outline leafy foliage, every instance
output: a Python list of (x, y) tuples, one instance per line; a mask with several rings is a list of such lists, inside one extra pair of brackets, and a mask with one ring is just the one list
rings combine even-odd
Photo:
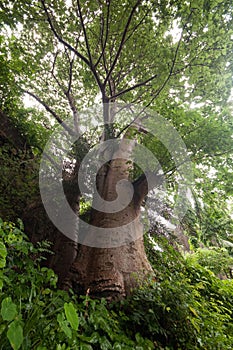
[(75, 297), (71, 289), (69, 293), (56, 289), (56, 276), (51, 269), (40, 267), (39, 263), (43, 257), (43, 252), (48, 250), (47, 242), (35, 247), (29, 242), (24, 234), (21, 222), (17, 225), (0, 221), (1, 243), (0, 258), (7, 260), (2, 264), (0, 277), (3, 284), (0, 299), (0, 330), (1, 334), (0, 349), (32, 349), (43, 350), (50, 349), (60, 350), (77, 349), (167, 349), (231, 349), (233, 344), (232, 332), (233, 326), (232, 304), (233, 300), (233, 287), (232, 280), (220, 280), (208, 269), (199, 265), (191, 259), (184, 259), (180, 253), (173, 248), (163, 239), (158, 240), (159, 249), (147, 242), (148, 252), (157, 277), (147, 278), (143, 286), (137, 290), (124, 302), (108, 305), (104, 299), (94, 300), (87, 295)]
[[(31, 154), (26, 150), (17, 149), (8, 143), (4, 143), (0, 149), (1, 165), (1, 171), (0, 169), (1, 178), (0, 193), (1, 191), (0, 204), (0, 210), (2, 218), (15, 219), (20, 215), (21, 215), (29, 200), (33, 200), (38, 193), (37, 182), (37, 171), (38, 167), (37, 162), (32, 160)], [(12, 198), (15, 204), (12, 207)]]
[[(37, 198), (39, 193), (38, 182), (38, 173), (40, 157), (41, 152), (49, 134), (50, 130), (45, 129), (46, 118), (43, 114), (32, 109), (21, 108), (19, 103), (13, 110), (9, 105), (11, 112), (9, 116), (4, 113), (5, 119), (4, 124), (0, 138), (0, 159), (1, 164), (0, 171), (1, 180), (0, 189), (0, 215), (6, 219), (15, 220), (19, 217), (22, 217), (26, 206)], [(11, 130), (13, 135), (9, 136), (10, 132), (6, 130)]]
[(233, 257), (231, 256), (226, 248), (211, 247), (207, 248), (199, 248), (194, 252), (186, 257), (189, 262), (190, 260), (194, 267), (195, 265), (196, 264), (202, 266), (213, 272), (214, 272), (215, 275), (221, 276), (225, 278), (232, 278), (233, 264)]
[(191, 259), (184, 259), (181, 254), (173, 248), (163, 239), (159, 239), (158, 242), (160, 249), (154, 249), (148, 241), (147, 246), (150, 251), (150, 259), (156, 272), (157, 279), (147, 280), (144, 286), (137, 290), (129, 300), (123, 303), (122, 310), (128, 315), (125, 319), (125, 323), (130, 327), (132, 334), (140, 330), (142, 336), (155, 340), (156, 348), (177, 349), (216, 349), (220, 348), (231, 349), (233, 342), (232, 334), (233, 320), (232, 307), (231, 309), (233, 287), (232, 280), (221, 280), (205, 267), (193, 263)]

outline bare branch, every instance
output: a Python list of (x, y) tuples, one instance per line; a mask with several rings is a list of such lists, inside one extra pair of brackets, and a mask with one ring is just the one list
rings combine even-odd
[(74, 58), (71, 60), (70, 60), (69, 75), (69, 81), (67, 91), (68, 95), (70, 93), (71, 89), (72, 82), (73, 72)]
[(57, 32), (55, 28), (47, 7), (46, 8), (45, 2), (44, 0), (40, 0), (41, 2), (47, 18), (50, 28), (54, 35), (58, 40), (61, 43), (71, 51), (75, 53), (75, 55), (81, 59), (82, 61), (86, 63), (86, 64), (90, 69), (95, 78), (96, 81), (98, 85), (102, 92), (103, 86), (103, 84), (102, 84), (98, 75), (91, 61), (83, 55), (75, 48), (62, 38), (62, 36)]
[[(195, 157), (195, 160), (198, 161), (199, 161), (203, 159), (208, 158), (220, 157), (226, 155), (232, 154), (233, 150), (233, 148), (229, 148), (231, 149), (228, 149), (222, 152), (219, 152), (211, 154), (206, 154), (202, 156), (198, 157)], [(201, 150), (201, 147), (200, 148)]]
[(71, 60), (69, 55), (67, 51), (66, 54), (67, 58), (69, 61), (69, 66), (70, 64), (69, 71), (69, 76), (68, 89), (66, 90), (62, 83), (59, 80), (54, 73), (55, 66), (56, 62), (56, 57), (57, 59), (58, 51), (55, 55), (51, 74), (58, 85), (66, 97), (73, 114), (74, 126), (76, 132), (78, 133), (80, 132), (79, 125), (79, 116), (78, 111), (76, 107), (74, 98), (71, 91), (72, 78), (73, 72), (72, 72), (74, 60), (74, 58)]
[(79, 122), (80, 122), (79, 118), (79, 114), (77, 109), (76, 106), (75, 101), (73, 96), (70, 92), (66, 94), (70, 107), (73, 113), (73, 117), (75, 130), (77, 133), (80, 133)]
[(87, 36), (86, 29), (85, 27), (83, 18), (81, 9), (80, 2), (81, 1), (77, 0), (77, 3), (79, 15), (81, 23), (82, 28), (83, 30), (85, 42), (86, 46), (89, 59), (90, 67), (94, 66), (93, 65), (92, 61), (92, 57), (90, 49), (89, 41)]
[(109, 29), (110, 10), (110, 9), (110, 2), (111, 1), (107, 2), (108, 10), (107, 8), (106, 25), (106, 29), (105, 38), (103, 42), (104, 28), (104, 19), (102, 16), (101, 29), (101, 38), (102, 50), (100, 55), (95, 64), (95, 67), (97, 67), (102, 57), (103, 57), (104, 66), (107, 74), (107, 69), (105, 57), (105, 51), (108, 37)]
[(54, 79), (59, 87), (63, 92), (64, 93), (65, 93), (65, 89), (64, 87), (56, 76), (54, 72), (55, 70), (56, 61), (59, 51), (57, 51), (54, 58), (52, 69), (51, 74)]
[[(67, 89), (66, 94), (69, 94), (71, 91), (73, 76), (73, 69), (75, 58), (75, 54), (72, 59), (68, 53), (67, 52), (67, 56), (69, 63), (69, 80)], [(76, 44), (78, 45), (78, 41)]]
[(141, 0), (137, 0), (136, 4), (134, 6), (131, 11), (126, 24), (124, 30), (121, 41), (114, 59), (109, 71), (105, 79), (104, 84), (105, 86), (107, 82), (116, 65), (123, 48), (128, 30), (133, 17), (135, 12), (137, 8), (141, 2)]
[(50, 26), (50, 28), (55, 36), (58, 40), (60, 42), (66, 47), (70, 50), (72, 51), (83, 61), (90, 67), (91, 65), (88, 59), (79, 52), (74, 48), (59, 35), (56, 30), (54, 26), (51, 18), (47, 8), (44, 0), (41, 0), (42, 5), (44, 10), (47, 17), (48, 22)]
[(57, 171), (60, 171), (61, 169), (61, 165), (57, 163), (54, 160), (46, 151), (45, 153), (45, 150), (38, 146), (36, 146), (37, 148), (41, 153), (42, 155), (43, 153), (43, 157), (45, 156), (47, 158)]
[(54, 72), (56, 63), (57, 57), (59, 53), (59, 50), (57, 50), (57, 52), (55, 54), (53, 63), (52, 68), (52, 75), (54, 75)]
[(32, 97), (42, 105), (57, 121), (60, 125), (62, 125), (65, 130), (69, 132), (70, 135), (76, 135), (76, 133), (67, 125), (63, 121), (47, 104), (36, 95), (33, 93), (27, 90), (25, 90), (23, 89), (22, 91)]
[(121, 91), (118, 93), (117, 93), (113, 96), (112, 97), (113, 99), (118, 97), (137, 88), (145, 85), (149, 82), (158, 77), (158, 75), (156, 74), (154, 75), (148, 79), (142, 82), (138, 83), (133, 86)]
[(125, 40), (125, 43), (129, 40), (139, 27), (140, 27), (144, 20), (152, 9), (153, 9), (153, 4), (150, 9), (149, 7), (146, 12), (139, 22), (136, 24), (134, 28), (132, 28), (131, 32)]

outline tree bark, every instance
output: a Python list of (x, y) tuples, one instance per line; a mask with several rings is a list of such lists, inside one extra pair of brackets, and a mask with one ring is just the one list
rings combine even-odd
[[(110, 299), (110, 300), (123, 298), (131, 293), (133, 289), (137, 287), (152, 270), (145, 253), (143, 239), (142, 238), (123, 246), (115, 248), (96, 248), (80, 245), (78, 249), (78, 254), (76, 259), (72, 266), (70, 273), (70, 279), (74, 290), (85, 295), (89, 290), (90, 295), (96, 297), (105, 297)], [(111, 230), (109, 230), (109, 234), (111, 234)]]
[[(110, 299), (118, 299), (130, 294), (133, 289), (138, 286), (152, 269), (147, 259), (144, 248), (143, 237), (143, 226), (140, 220), (140, 205), (146, 191), (143, 191), (141, 196), (139, 185), (130, 198), (130, 188), (129, 177), (131, 165), (127, 156), (132, 150), (128, 141), (123, 139), (118, 149), (115, 153), (112, 160), (106, 165), (104, 165), (97, 176), (97, 184), (98, 192), (105, 201), (105, 206), (116, 200), (118, 195), (123, 197), (121, 197), (122, 202), (130, 203), (125, 208), (119, 211), (109, 213), (104, 206), (100, 210), (92, 209), (90, 217), (90, 230), (86, 233), (87, 239), (92, 236), (94, 245), (98, 228), (105, 228), (110, 238), (117, 231), (121, 235), (125, 235), (125, 243), (119, 246), (112, 246), (102, 248), (97, 246), (92, 246), (85, 245), (85, 237), (82, 245), (80, 244), (78, 248), (77, 256), (70, 270), (70, 280), (74, 289), (79, 293), (84, 293), (89, 292), (91, 296), (98, 297), (104, 296)], [(117, 194), (117, 186), (123, 179), (123, 192)], [(128, 231), (124, 232), (123, 226), (126, 225)], [(94, 196), (93, 202), (97, 201)], [(146, 186), (143, 181), (143, 188)]]

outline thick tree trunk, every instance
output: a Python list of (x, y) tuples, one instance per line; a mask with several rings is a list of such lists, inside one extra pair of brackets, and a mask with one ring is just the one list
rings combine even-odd
[[(131, 147), (127, 140), (123, 140), (119, 148), (115, 153), (111, 162), (102, 167), (97, 176), (97, 187), (99, 194), (105, 201), (100, 210), (92, 209), (90, 219), (88, 232), (85, 233), (87, 242), (92, 242), (92, 246), (85, 245), (85, 236), (82, 245), (79, 245), (76, 259), (72, 266), (70, 273), (70, 278), (74, 289), (81, 293), (89, 292), (93, 297), (103, 296), (113, 299), (121, 298), (129, 294), (152, 270), (145, 253), (143, 239), (143, 226), (140, 220), (140, 206), (146, 191), (141, 191), (137, 185), (134, 189), (128, 179), (131, 165), (127, 159)], [(120, 200), (121, 204), (128, 203), (123, 209), (109, 213), (107, 207), (120, 196)], [(98, 241), (98, 228), (104, 228), (106, 235), (106, 247), (101, 247), (102, 242)], [(117, 185), (121, 184), (123, 190), (117, 193)], [(144, 182), (141, 189), (145, 189)], [(96, 198), (92, 201), (96, 204)]]
[[(50, 248), (53, 254), (46, 254), (46, 262), (43, 262), (46, 266), (53, 269), (58, 276), (58, 286), (61, 288), (67, 288), (67, 282), (69, 288), (69, 284), (67, 281), (67, 277), (71, 266), (77, 254), (77, 242), (72, 240), (59, 231), (50, 220), (44, 208), (44, 207), (40, 197), (36, 202), (30, 204), (25, 210), (22, 216), (25, 226), (25, 231), (33, 243), (40, 241), (47, 240), (52, 244)], [(65, 168), (63, 172), (63, 186), (67, 201), (74, 212), (78, 214), (79, 210), (80, 191), (79, 191), (77, 174), (78, 174), (79, 163), (77, 162), (73, 172), (71, 175)]]
[(113, 299), (118, 299), (130, 294), (133, 289), (140, 284), (149, 272), (151, 272), (151, 268), (145, 254), (143, 241), (141, 238), (124, 246), (113, 248), (95, 248), (81, 245), (79, 248), (77, 257), (72, 267), (70, 276), (74, 290), (76, 290), (80, 293), (86, 293), (88, 290), (91, 295), (96, 297), (103, 296)]
[[(85, 293), (89, 292), (91, 296), (100, 297), (104, 296), (111, 299), (118, 299), (130, 294), (134, 288), (138, 286), (152, 269), (147, 259), (144, 248), (143, 239), (140, 238), (126, 245), (114, 248), (97, 248), (81, 245), (79, 247), (77, 257), (71, 268), (70, 277), (74, 290), (80, 293)], [(108, 233), (111, 234), (111, 228)]]

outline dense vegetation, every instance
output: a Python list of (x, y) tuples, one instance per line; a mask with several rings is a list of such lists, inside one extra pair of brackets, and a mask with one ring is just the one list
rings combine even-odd
[[(215, 270), (218, 260), (218, 256), (213, 257), (207, 268), (203, 262), (204, 255), (208, 259), (208, 255), (203, 254), (200, 262), (198, 253), (188, 254), (185, 258), (162, 238), (156, 240), (162, 249), (156, 251), (148, 239), (146, 244), (151, 263), (157, 272), (157, 278), (148, 279), (142, 287), (136, 291), (128, 298), (120, 303), (107, 304), (105, 299), (94, 300), (89, 297), (88, 293), (84, 296), (76, 296), (70, 289), (67, 293), (56, 288), (57, 277), (52, 270), (41, 266), (44, 254), (48, 252), (49, 246), (48, 241), (35, 246), (31, 244), (23, 232), (22, 221), (16, 224), (0, 221), (1, 238), (0, 245), (0, 259), (1, 273), (0, 277), (1, 295), (0, 329), (1, 335), (0, 348), (5, 350), (10, 349), (64, 350), (73, 349), (208, 349), (232, 349), (233, 339), (233, 315), (232, 311), (233, 295), (233, 280), (220, 280), (211, 270)], [(232, 258), (223, 268), (232, 268)]]

